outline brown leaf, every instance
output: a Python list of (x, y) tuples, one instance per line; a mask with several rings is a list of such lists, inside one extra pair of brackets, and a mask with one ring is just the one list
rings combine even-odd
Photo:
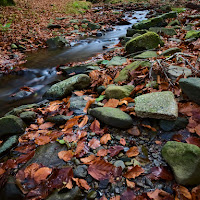
[(24, 171), (25, 178), (30, 177), (28, 178), (33, 178), (35, 173), (39, 168), (39, 164), (35, 163), (32, 163), (32, 164), (26, 167)]
[(80, 186), (85, 189), (88, 190), (92, 189), (91, 188), (88, 184), (86, 180), (82, 179), (79, 179)]
[(136, 200), (136, 196), (134, 192), (134, 191), (129, 188), (127, 188), (122, 194), (120, 198), (122, 200), (122, 199), (125, 200)]
[(87, 124), (88, 120), (88, 116), (86, 114), (83, 119), (79, 125), (79, 128), (81, 128), (85, 126)]
[(5, 173), (5, 170), (1, 168), (0, 169), (0, 176)]
[(115, 145), (117, 146), (112, 146), (108, 149), (108, 153), (110, 153), (110, 156), (113, 157), (119, 154), (120, 151), (124, 150), (124, 147), (123, 146), (119, 146)]
[(127, 179), (126, 180), (127, 187), (131, 188), (131, 189), (135, 188), (135, 182), (132, 182)]
[(200, 185), (192, 189), (191, 194), (192, 192), (192, 200), (200, 200)]
[(192, 196), (187, 188), (183, 187), (185, 186), (177, 185), (179, 186), (176, 186), (172, 189), (174, 189), (176, 193), (175, 200), (192, 200)]
[(41, 181), (46, 180), (46, 179), (51, 173), (52, 171), (53, 170), (47, 167), (43, 167), (39, 169), (35, 172), (34, 177), (34, 178), (37, 184), (38, 182), (38, 185)]
[(108, 154), (108, 150), (106, 149), (101, 149), (97, 152), (97, 156), (101, 156), (99, 157), (103, 156), (103, 157), (107, 155)]
[(83, 91), (74, 91), (74, 93), (78, 96), (83, 96), (85, 92)]
[(91, 164), (96, 158), (94, 154), (91, 155), (87, 157), (79, 159), (82, 161), (80, 162), (83, 162), (85, 164)]
[(153, 200), (173, 200), (174, 199), (173, 196), (172, 196), (168, 193), (162, 190), (156, 189), (155, 191), (151, 192), (147, 192), (148, 197)]
[(35, 139), (35, 143), (38, 145), (44, 145), (49, 143), (50, 141), (50, 140), (49, 136), (40, 136)]
[(64, 131), (65, 131), (73, 127), (74, 126), (78, 125), (78, 121), (81, 116), (82, 118), (82, 115), (78, 116), (76, 116), (72, 118), (67, 121), (63, 130)]
[(198, 136), (200, 136), (200, 124), (195, 127), (195, 131)]
[(83, 111), (84, 111), (86, 114), (88, 109), (91, 105), (92, 104), (94, 103), (96, 99), (90, 99), (87, 103)]
[(131, 178), (135, 179), (134, 178), (140, 175), (144, 172), (144, 169), (137, 165), (131, 169), (123, 175), (124, 177), (129, 179)]
[(67, 150), (69, 151), (62, 151), (58, 153), (58, 157), (61, 159), (62, 159), (66, 162), (70, 160), (72, 160), (70, 159), (74, 156), (74, 152), (73, 154), (72, 150)]
[(137, 147), (135, 146), (131, 147), (126, 153), (126, 154), (129, 158), (132, 157), (137, 156), (139, 153), (139, 151)]
[(157, 131), (157, 130), (149, 125), (142, 124), (142, 126), (151, 130), (155, 132)]
[(116, 108), (118, 106), (119, 102), (119, 100), (117, 99), (109, 99), (108, 102), (103, 106), (105, 107), (109, 107)]
[(43, 130), (51, 128), (54, 126), (54, 123), (48, 122), (45, 123), (40, 125), (39, 128), (39, 129)]
[(135, 136), (139, 136), (140, 134), (140, 132), (137, 126), (134, 126), (130, 129), (128, 129), (128, 133), (131, 135)]
[(88, 146), (92, 148), (93, 149), (95, 149), (99, 147), (100, 145), (100, 141), (94, 138), (93, 139), (89, 141)]
[(100, 143), (103, 144), (107, 144), (108, 141), (111, 140), (111, 135), (110, 134), (106, 134), (102, 136), (100, 140)]
[(199, 147), (200, 147), (200, 138), (194, 137), (190, 137), (186, 139), (186, 142), (189, 144), (193, 144)]
[(92, 123), (90, 127), (90, 129), (91, 131), (96, 133), (97, 134), (102, 134), (103, 132), (104, 131), (100, 129), (100, 122), (99, 121), (95, 119)]
[(120, 145), (121, 143), (124, 147), (126, 144), (126, 142), (124, 138), (121, 138), (120, 141)]

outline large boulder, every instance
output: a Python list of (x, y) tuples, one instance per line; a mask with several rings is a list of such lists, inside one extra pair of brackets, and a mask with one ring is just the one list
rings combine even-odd
[(195, 78), (191, 77), (186, 79), (183, 78), (179, 80), (179, 84), (183, 92), (184, 93), (193, 101), (198, 104), (200, 104), (200, 78)]
[(151, 49), (157, 48), (159, 44), (160, 45), (162, 46), (164, 44), (162, 40), (160, 39), (159, 35), (153, 32), (149, 32), (142, 35), (132, 39), (126, 43), (125, 48), (125, 49), (129, 55), (130, 54), (140, 51)]
[(131, 117), (129, 115), (117, 108), (105, 107), (98, 107), (100, 108), (95, 108), (90, 110), (89, 113), (90, 114), (95, 117), (102, 122), (108, 125), (119, 128), (127, 128), (131, 127), (133, 122)]
[(61, 99), (68, 96), (72, 91), (76, 89), (80, 89), (80, 90), (85, 88), (89, 86), (90, 84), (90, 77), (84, 74), (79, 74), (81, 75), (76, 75), (72, 77), (55, 84), (51, 86), (49, 90), (44, 94), (44, 97), (50, 100)]
[(0, 137), (7, 135), (21, 134), (24, 133), (26, 126), (24, 122), (20, 118), (13, 115), (10, 115), (0, 118)]
[(146, 66), (149, 67), (151, 66), (151, 63), (147, 61), (136, 61), (128, 65), (120, 71), (120, 72), (118, 77), (114, 79), (114, 83), (123, 82), (121, 81), (125, 81), (129, 78), (128, 77), (129, 72), (130, 72), (137, 69), (139, 66), (144, 67)]
[(112, 99), (110, 98), (119, 99), (123, 99), (124, 97), (128, 97), (131, 93), (133, 91), (134, 87), (133, 85), (126, 85), (122, 86), (110, 85), (105, 91), (105, 95), (107, 99)]
[(136, 114), (138, 117), (147, 118), (165, 119), (168, 120), (175, 120), (178, 116), (178, 107), (176, 101), (175, 101), (173, 93), (169, 91), (164, 91), (166, 92), (155, 92), (142, 95), (135, 98), (135, 110)]
[(175, 178), (178, 183), (182, 185), (193, 185), (200, 184), (200, 148), (197, 146), (192, 144), (188, 144), (174, 141), (170, 141), (166, 143), (162, 149), (162, 155), (163, 157), (170, 166), (174, 172)]

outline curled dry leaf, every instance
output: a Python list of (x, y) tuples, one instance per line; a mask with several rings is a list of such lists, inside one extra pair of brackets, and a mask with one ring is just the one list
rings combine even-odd
[(126, 181), (127, 187), (131, 188), (131, 189), (135, 188), (135, 182), (129, 181), (127, 178)]
[(86, 180), (77, 178), (72, 178), (76, 183), (78, 187), (79, 187), (83, 188), (87, 190), (91, 189), (91, 188), (88, 184)]
[(24, 171), (24, 174), (25, 178), (30, 177), (28, 178), (33, 178), (35, 173), (39, 168), (39, 164), (35, 163), (32, 163), (32, 164), (26, 167)]
[(158, 131), (157, 130), (149, 125), (142, 124), (142, 126), (151, 130), (154, 132)]
[(92, 148), (93, 149), (95, 149), (99, 147), (100, 145), (100, 141), (94, 138), (93, 139), (89, 141), (88, 146)]
[(107, 144), (108, 141), (111, 140), (111, 135), (110, 134), (106, 134), (102, 136), (100, 140), (100, 143), (103, 144)]
[(88, 120), (88, 116), (86, 114), (83, 119), (79, 125), (79, 128), (81, 128), (85, 126), (87, 124)]
[(86, 114), (88, 109), (91, 105), (92, 104), (94, 103), (96, 99), (90, 99), (87, 103), (83, 111), (84, 111)]
[(139, 149), (135, 146), (131, 147), (126, 153), (126, 154), (129, 158), (132, 157), (137, 156), (139, 153)]
[(50, 141), (50, 140), (49, 136), (40, 136), (35, 139), (35, 143), (38, 145), (44, 145), (49, 143)]
[(118, 106), (119, 102), (119, 100), (117, 99), (109, 99), (104, 106), (105, 107), (109, 107), (116, 108)]
[(166, 192), (162, 190), (156, 189), (156, 190), (152, 192), (148, 192), (147, 195), (150, 199), (155, 200), (167, 200), (165, 199), (169, 200), (173, 200), (175, 198), (173, 196)]
[(131, 178), (135, 179), (134, 178), (140, 175), (144, 172), (144, 169), (141, 167), (137, 165), (136, 166), (129, 170), (127, 171), (129, 172), (127, 172), (123, 175), (124, 177), (130, 179)]
[(90, 127), (90, 129), (91, 131), (96, 133), (97, 134), (102, 134), (103, 133), (103, 129), (102, 131), (100, 127), (100, 122), (99, 121), (95, 119), (92, 123)]
[(58, 157), (61, 159), (62, 159), (66, 162), (70, 160), (71, 160), (72, 156), (73, 158), (74, 152), (73, 154), (72, 150), (67, 150), (69, 151), (62, 151), (58, 153)]
[(101, 149), (97, 152), (97, 156), (101, 156), (100, 157), (102, 156), (103, 157), (107, 155), (108, 154), (108, 150), (106, 149)]
[(91, 155), (87, 157), (79, 159), (82, 161), (80, 162), (83, 162), (85, 164), (91, 164), (96, 158), (94, 154)]
[(187, 200), (192, 200), (192, 196), (187, 188), (183, 186), (179, 185), (176, 186), (172, 189), (174, 189), (176, 193), (175, 200), (184, 200), (182, 199)]
[(34, 176), (34, 180), (37, 181), (35, 182), (39, 184), (41, 181), (46, 180), (46, 179), (51, 173), (52, 171), (53, 170), (47, 167), (43, 167), (39, 169), (35, 172)]

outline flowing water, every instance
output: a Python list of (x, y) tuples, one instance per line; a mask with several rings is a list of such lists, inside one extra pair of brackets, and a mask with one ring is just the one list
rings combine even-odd
[[(132, 24), (126, 25), (114, 26), (115, 30), (108, 32), (104, 35), (100, 37), (82, 39), (78, 41), (75, 45), (69, 48), (46, 49), (42, 49), (32, 53), (27, 53), (27, 62), (24, 67), (28, 68), (27, 69), (17, 74), (13, 75), (9, 75), (5, 76), (0, 79), (0, 116), (3, 115), (14, 107), (29, 103), (38, 102), (42, 100), (42, 96), (52, 83), (57, 81), (63, 77), (56, 75), (56, 66), (69, 63), (74, 62), (84, 61), (95, 55), (104, 51), (102, 46), (113, 46), (119, 42), (119, 37), (126, 35), (126, 31), (128, 27), (131, 27), (131, 25), (139, 21), (144, 20), (148, 11), (135, 11), (131, 17), (127, 17), (131, 14), (128, 12), (125, 18)], [(27, 92), (20, 92), (20, 88), (25, 86), (29, 87), (35, 92), (31, 95)], [(13, 96), (16, 92), (17, 96)], [(26, 96), (25, 98), (21, 98), (22, 96)]]

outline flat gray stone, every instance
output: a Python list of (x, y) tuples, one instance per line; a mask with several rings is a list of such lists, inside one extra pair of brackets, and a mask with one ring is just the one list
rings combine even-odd
[(183, 185), (196, 185), (200, 184), (200, 148), (196, 145), (179, 142), (174, 141), (170, 141), (166, 143), (162, 149), (162, 155), (163, 157), (173, 170), (177, 183)]
[(108, 67), (109, 66), (119, 66), (127, 62), (127, 59), (123, 57), (117, 56), (114, 57), (108, 62), (106, 66)]
[(166, 92), (155, 92), (142, 95), (135, 98), (135, 110), (136, 114), (138, 117), (147, 118), (165, 119), (168, 120), (175, 120), (178, 116), (178, 107), (176, 101), (175, 101), (173, 93), (169, 91), (164, 91)]
[(90, 114), (95, 117), (102, 122), (108, 125), (119, 128), (128, 128), (132, 126), (133, 121), (131, 117), (129, 115), (117, 108), (105, 107), (98, 107), (100, 108), (96, 108), (89, 110), (89, 114)]
[(22, 112), (20, 115), (20, 117), (23, 121), (27, 123), (32, 122), (34, 122), (37, 116), (35, 112), (31, 111), (25, 111), (27, 112)]
[(157, 51), (146, 51), (142, 53), (133, 57), (136, 59), (145, 59), (149, 58), (156, 57), (158, 56), (156, 52)]
[(179, 80), (179, 84), (184, 94), (185, 93), (189, 98), (189, 99), (200, 105), (200, 78), (195, 78), (191, 77), (186, 79), (183, 78)]
[(171, 48), (164, 51), (161, 55), (165, 56), (169, 56), (175, 54), (173, 53), (182, 52), (180, 51), (182, 50), (177, 47), (173, 48)]

